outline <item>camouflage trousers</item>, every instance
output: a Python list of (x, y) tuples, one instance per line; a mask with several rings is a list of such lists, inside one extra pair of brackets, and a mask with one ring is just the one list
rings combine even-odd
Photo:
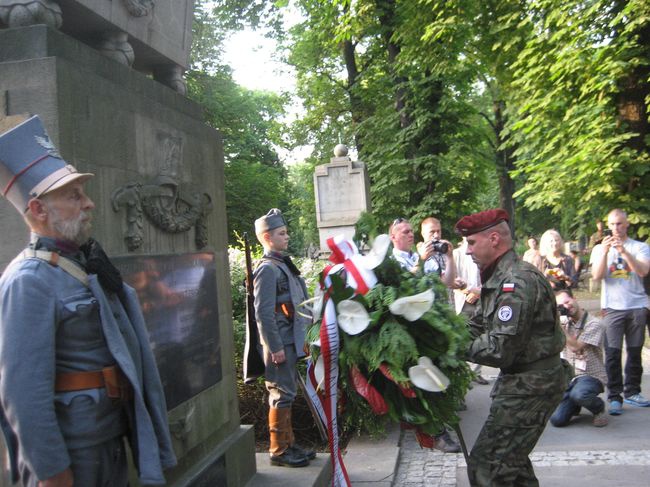
[(548, 420), (562, 397), (562, 392), (553, 394), (534, 396), (496, 395), (492, 402), (489, 415), (472, 449), (468, 464), (468, 477), (472, 487), (518, 487), (539, 485), (529, 457), (543, 431)]

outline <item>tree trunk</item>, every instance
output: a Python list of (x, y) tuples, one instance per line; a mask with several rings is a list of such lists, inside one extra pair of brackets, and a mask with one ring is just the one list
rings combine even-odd
[(357, 154), (360, 154), (363, 146), (359, 133), (358, 126), (365, 118), (361, 97), (356, 94), (356, 86), (359, 75), (358, 67), (356, 62), (355, 47), (351, 40), (344, 40), (342, 46), (343, 56), (347, 73), (347, 91), (350, 102), (350, 106), (351, 116), (354, 128), (355, 146), (356, 144)]
[(406, 106), (406, 89), (407, 79), (397, 74), (395, 67), (397, 58), (400, 52), (400, 46), (392, 40), (395, 30), (394, 21), (396, 17), (396, 4), (395, 0), (377, 0), (376, 5), (379, 21), (381, 25), (381, 35), (384, 40), (387, 52), (389, 65), (395, 89), (395, 109), (399, 115), (401, 129), (411, 125), (412, 120), (407, 111)]
[[(646, 65), (635, 66), (633, 71), (619, 83), (621, 90), (617, 102), (620, 120), (634, 136), (627, 141), (628, 147), (639, 153), (647, 153), (650, 149), (646, 141), (650, 135), (648, 119), (648, 108), (645, 101), (650, 97), (650, 66)], [(650, 23), (646, 23), (638, 31), (639, 45), (644, 53), (646, 58), (650, 58)], [(637, 176), (632, 176), (621, 191), (632, 192), (640, 185), (641, 179)]]
[(512, 148), (503, 148), (503, 144), (507, 139), (501, 136), (505, 125), (505, 118), (503, 114), (505, 106), (505, 101), (494, 100), (493, 105), (495, 140), (495, 144), (497, 148), (495, 154), (495, 161), (499, 182), (499, 199), (500, 207), (510, 214), (510, 224), (512, 236), (514, 237), (515, 231), (515, 202), (513, 196), (515, 189), (514, 182), (510, 176), (510, 172), (515, 169), (515, 159)]

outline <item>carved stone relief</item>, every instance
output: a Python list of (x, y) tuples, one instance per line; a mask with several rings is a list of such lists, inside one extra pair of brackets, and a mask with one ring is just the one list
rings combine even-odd
[(207, 230), (206, 217), (213, 209), (211, 197), (206, 193), (202, 193), (190, 186), (181, 185), (171, 176), (159, 175), (149, 183), (131, 182), (114, 190), (111, 196), (111, 203), (115, 212), (119, 212), (121, 208), (126, 208), (127, 230), (125, 237), (129, 251), (134, 251), (143, 244), (143, 215), (158, 228), (169, 233), (179, 233), (186, 232), (195, 226), (195, 243), (198, 250), (207, 245)]
[(131, 15), (136, 17), (140, 17), (148, 15), (154, 6), (154, 0), (122, 0), (126, 8)]
[(182, 95), (186, 95), (187, 91), (186, 83), (183, 77), (183, 70), (181, 66), (175, 65), (164, 65), (154, 68), (153, 75), (155, 80), (171, 88)]
[(104, 33), (102, 39), (97, 47), (98, 51), (107, 57), (127, 66), (132, 66), (135, 57), (133, 49), (131, 45), (128, 41), (128, 34), (120, 31), (110, 31)]
[(39, 24), (45, 24), (58, 30), (62, 24), (62, 14), (60, 6), (54, 0), (0, 0), (0, 21), (10, 28), (21, 27)]

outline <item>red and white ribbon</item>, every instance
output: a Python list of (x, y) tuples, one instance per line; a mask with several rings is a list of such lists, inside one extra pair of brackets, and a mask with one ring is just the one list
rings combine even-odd
[(347, 286), (355, 290), (359, 294), (366, 294), (377, 282), (376, 276), (359, 252), (355, 244), (341, 235), (327, 240), (328, 247), (333, 251), (329, 260), (333, 263), (325, 268), (323, 285), (325, 292), (320, 333), (320, 359), (324, 364), (323, 394), (318, 394), (317, 390), (319, 385), (314, 372), (314, 364), (308, 364), (307, 391), (327, 430), (333, 470), (332, 483), (333, 487), (347, 487), (351, 485), (342, 457), (339, 444), (337, 414), (339, 336), (336, 308), (328, 292), (332, 284), (331, 276), (340, 273), (345, 280)]
[(332, 487), (347, 487), (351, 485), (340, 451), (337, 418), (337, 394), (339, 369), (338, 364), (339, 338), (335, 306), (330, 298), (326, 296), (326, 300), (320, 334), (321, 349), (320, 360), (323, 360), (324, 366), (323, 395), (317, 394), (318, 383), (314, 371), (313, 363), (308, 364), (306, 385), (308, 394), (327, 430), (333, 471), (332, 482)]

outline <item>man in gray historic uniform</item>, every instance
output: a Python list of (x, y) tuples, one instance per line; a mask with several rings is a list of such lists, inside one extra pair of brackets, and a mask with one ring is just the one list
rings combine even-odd
[(292, 428), (291, 408), (297, 392), (297, 374), (296, 365), (298, 358), (305, 356), (304, 347), (306, 327), (309, 320), (305, 316), (304, 306), (297, 312), (303, 302), (308, 299), (308, 293), (300, 272), (287, 254), (289, 238), (285, 219), (279, 209), (271, 209), (268, 213), (255, 221), (256, 236), (264, 248), (264, 255), (254, 274), (254, 302), (262, 355), (265, 367), (264, 375), (269, 397), (270, 462), (273, 466), (304, 467), (315, 457), (315, 453), (301, 448), (295, 442)]
[(128, 438), (141, 485), (159, 485), (165, 482), (162, 470), (176, 464), (168, 429), (165, 399), (140, 308), (134, 290), (121, 282), (121, 276), (96, 241), (90, 238), (91, 216), (94, 204), (84, 191), (84, 182), (94, 175), (79, 173), (58, 155), (38, 117), (15, 116), (0, 119), (0, 183), (3, 193), (24, 218), (31, 231), (30, 244), (6, 268), (0, 280), (0, 421), (8, 449), (13, 481), (29, 486), (128, 486), (128, 471), (124, 441)]

